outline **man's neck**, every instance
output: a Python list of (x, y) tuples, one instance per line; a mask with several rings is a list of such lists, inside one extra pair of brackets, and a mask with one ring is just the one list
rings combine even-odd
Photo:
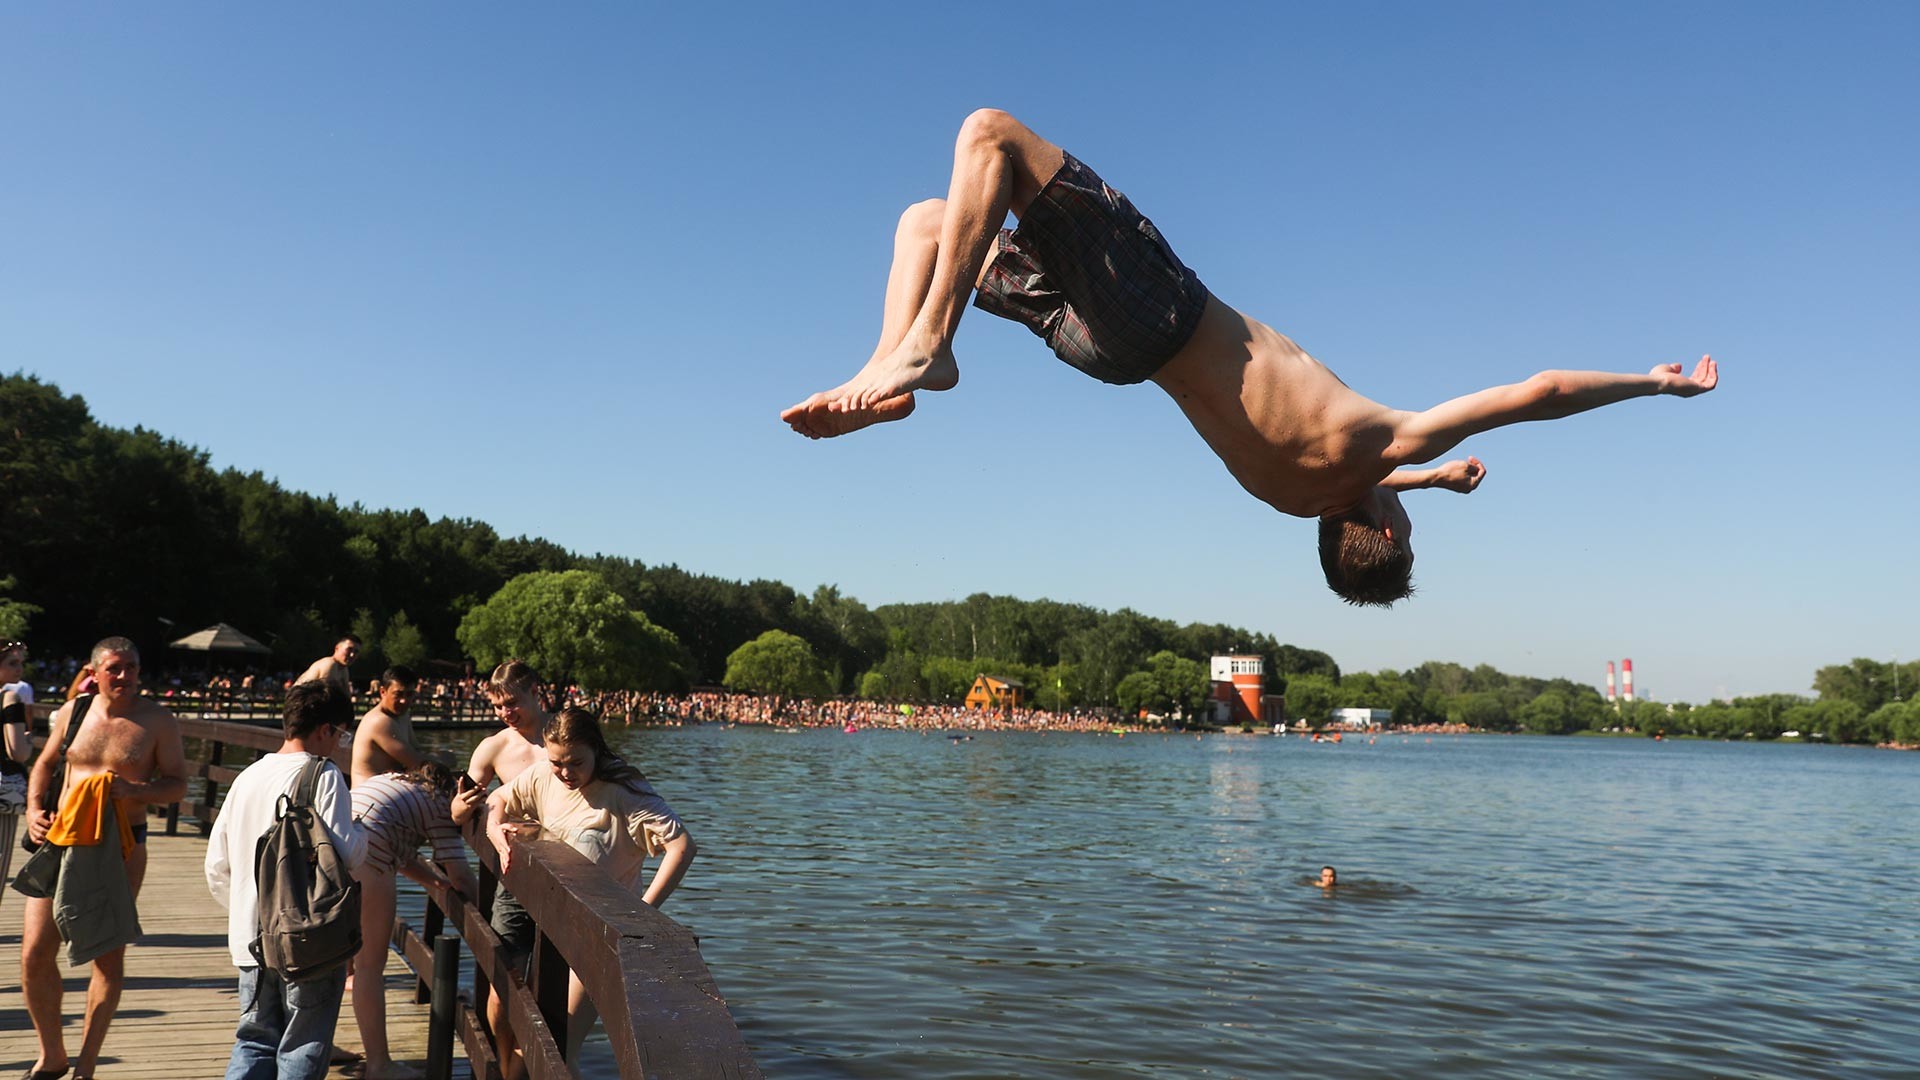
[(329, 756), (319, 747), (304, 738), (289, 738), (284, 741), (278, 753), (283, 754), (303, 753), (323, 757)]
[(116, 697), (103, 693), (98, 694), (105, 715), (117, 717), (125, 717), (131, 715), (139, 705), (140, 699), (139, 691), (136, 689), (120, 697)]
[(531, 726), (531, 730), (524, 729), (518, 725), (512, 725), (511, 729), (531, 745), (538, 746), (543, 745), (542, 733), (550, 718), (544, 712), (538, 714), (535, 721)]

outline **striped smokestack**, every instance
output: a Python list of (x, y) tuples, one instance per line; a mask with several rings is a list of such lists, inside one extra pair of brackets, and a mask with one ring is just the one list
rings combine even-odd
[(1609, 660), (1606, 667), (1606, 699), (1610, 704), (1616, 700), (1615, 677), (1615, 663)]
[(1633, 661), (1629, 658), (1622, 661), (1622, 682), (1623, 694), (1626, 701), (1634, 702), (1633, 671)]

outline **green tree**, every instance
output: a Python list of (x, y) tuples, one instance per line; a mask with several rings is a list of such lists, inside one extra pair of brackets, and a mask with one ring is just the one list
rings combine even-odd
[(0, 577), (0, 639), (16, 641), (25, 639), (32, 617), (43, 610), (35, 605), (11, 599), (9, 595), (18, 585), (13, 576)]
[(428, 657), (428, 648), (423, 634), (410, 620), (406, 612), (402, 609), (390, 619), (382, 636), (381, 645), (389, 664), (406, 666), (418, 670)]
[(929, 700), (942, 703), (955, 704), (962, 703), (978, 675), (984, 673), (980, 665), (968, 660), (946, 656), (923, 657), (920, 669), (920, 676)]
[(761, 693), (811, 698), (827, 697), (832, 692), (826, 672), (809, 644), (799, 636), (780, 630), (769, 630), (734, 650), (728, 658), (724, 682), (730, 688)]
[(1449, 722), (1480, 730), (1504, 731), (1512, 729), (1511, 716), (1506, 705), (1499, 695), (1488, 691), (1475, 691), (1454, 695), (1448, 706), (1447, 717)]
[(460, 623), (456, 639), (484, 669), (511, 657), (520, 657), (551, 681), (573, 680), (588, 690), (667, 687), (684, 677), (677, 664), (681, 652), (676, 637), (634, 609), (597, 574), (582, 569), (561, 572), (539, 571), (520, 575), (503, 585), (488, 601), (471, 609)]
[(1159, 716), (1192, 718), (1208, 694), (1211, 684), (1206, 667), (1197, 661), (1181, 657), (1170, 651), (1163, 650), (1149, 657), (1145, 669), (1130, 673), (1116, 685), (1115, 696), (1121, 707), (1131, 713), (1143, 709)]
[(348, 631), (361, 642), (357, 663), (363, 671), (379, 672), (388, 666), (390, 662), (383, 649), (377, 622), (370, 608), (362, 607), (357, 610)]
[(1519, 717), (1521, 726), (1530, 733), (1552, 735), (1565, 734), (1578, 729), (1572, 707), (1565, 695), (1555, 691), (1544, 691), (1522, 707)]
[(1321, 674), (1295, 674), (1289, 676), (1287, 682), (1287, 711), (1291, 717), (1305, 719), (1312, 727), (1320, 727), (1328, 723), (1339, 699), (1340, 689), (1332, 678)]

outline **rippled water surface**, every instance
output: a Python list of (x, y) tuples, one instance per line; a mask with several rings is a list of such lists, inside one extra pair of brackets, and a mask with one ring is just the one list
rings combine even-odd
[[(1590, 739), (1388, 737), (1334, 746), (1266, 736), (1075, 736), (806, 732), (707, 728), (623, 732), (626, 747), (695, 831), (701, 856), (668, 910), (702, 936), (702, 950), (767, 1076), (777, 1078), (1436, 1076), (1920, 1076), (1920, 1034), (1914, 1030), (1916, 833), (1920, 833), (1920, 755), (1825, 747)], [(1337, 865), (1343, 885), (1329, 894), (1305, 884), (1323, 862)]]

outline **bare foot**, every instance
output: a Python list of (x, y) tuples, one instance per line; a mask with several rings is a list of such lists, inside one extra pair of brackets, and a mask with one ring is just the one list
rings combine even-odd
[(817, 393), (781, 413), (781, 419), (799, 433), (814, 439), (835, 437), (873, 424), (903, 419), (914, 411), (915, 399), (911, 393), (884, 400), (873, 408), (865, 410), (851, 410), (843, 408), (826, 393)]
[(911, 411), (911, 394), (917, 390), (944, 391), (958, 384), (959, 372), (952, 352), (943, 342), (930, 347), (911, 335), (888, 353), (872, 357), (856, 376), (834, 389), (816, 394), (783, 412), (782, 418), (799, 432), (814, 438), (832, 437), (880, 422), (901, 419)]

